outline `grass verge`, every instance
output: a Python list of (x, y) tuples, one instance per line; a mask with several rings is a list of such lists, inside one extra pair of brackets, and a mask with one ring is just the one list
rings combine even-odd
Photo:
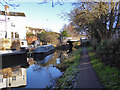
[(105, 88), (115, 88), (120, 89), (120, 71), (115, 67), (106, 66), (100, 61), (101, 60), (96, 57), (96, 53), (94, 52), (92, 52), (92, 47), (88, 47), (87, 50), (90, 57), (90, 58), (92, 65), (96, 72), (100, 80)]
[(72, 88), (73, 86), (72, 81), (73, 83), (73, 78), (74, 80), (75, 76), (78, 72), (79, 71), (77, 66), (79, 65), (80, 58), (81, 56), (82, 48), (79, 48), (79, 49), (73, 52), (70, 56), (70, 57), (65, 58), (63, 62), (57, 66), (59, 69), (64, 71), (64, 74), (58, 79), (56, 87), (63, 88)]

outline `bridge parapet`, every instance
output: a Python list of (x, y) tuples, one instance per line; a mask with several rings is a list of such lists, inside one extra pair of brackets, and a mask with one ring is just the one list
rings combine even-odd
[(69, 41), (73, 42), (80, 41), (80, 37), (67, 37), (62, 41), (65, 42)]

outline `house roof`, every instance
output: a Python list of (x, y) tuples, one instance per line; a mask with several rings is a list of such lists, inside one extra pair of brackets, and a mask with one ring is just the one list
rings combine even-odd
[[(21, 16), (25, 17), (25, 14), (21, 12), (10, 12), (6, 14), (8, 15), (6, 16)], [(5, 11), (0, 11), (0, 15), (5, 15)]]
[(31, 31), (34, 31), (32, 30), (37, 31), (46, 31), (43, 29), (30, 27), (26, 27)]

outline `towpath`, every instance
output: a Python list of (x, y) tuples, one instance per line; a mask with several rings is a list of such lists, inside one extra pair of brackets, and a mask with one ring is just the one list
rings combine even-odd
[(102, 88), (101, 83), (100, 83), (95, 71), (94, 70), (92, 67), (92, 65), (90, 61), (89, 62), (89, 57), (87, 52), (86, 47), (83, 47), (82, 56), (80, 61), (79, 70), (79, 74), (77, 76), (77, 80), (76, 78), (77, 84), (76, 86), (75, 84), (75, 88)]

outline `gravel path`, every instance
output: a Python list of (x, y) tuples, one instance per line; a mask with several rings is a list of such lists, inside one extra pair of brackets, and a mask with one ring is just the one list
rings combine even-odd
[(102, 88), (101, 83), (100, 83), (95, 71), (94, 70), (92, 67), (92, 65), (90, 61), (89, 62), (89, 57), (87, 51), (86, 52), (86, 47), (83, 47), (82, 56), (80, 62), (79, 68), (79, 72), (76, 78), (76, 80), (77, 84), (73, 87), (78, 88)]

